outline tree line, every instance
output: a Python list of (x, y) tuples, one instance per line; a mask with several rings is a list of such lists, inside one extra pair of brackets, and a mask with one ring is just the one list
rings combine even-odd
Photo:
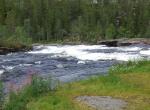
[(22, 42), (30, 41), (31, 40), (35, 42), (40, 42), (61, 41), (65, 40), (86, 41), (95, 42), (102, 39), (111, 39), (120, 38), (127, 37), (125, 38), (142, 37), (150, 37), (150, 0), (0, 0), (0, 38), (1, 40), (5, 39), (9, 39), (9, 41), (13, 41), (20, 40), (20, 38)]

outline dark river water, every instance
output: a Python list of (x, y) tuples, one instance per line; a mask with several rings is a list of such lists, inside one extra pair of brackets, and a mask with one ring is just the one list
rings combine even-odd
[(46, 77), (50, 76), (54, 79), (64, 82), (68, 82), (76, 80), (78, 80), (86, 78), (90, 76), (93, 76), (101, 74), (106, 74), (108, 70), (111, 66), (120, 62), (122, 62), (132, 60), (137, 60), (145, 58), (149, 59), (150, 57), (150, 45), (149, 45), (140, 44), (131, 46), (123, 47), (108, 47), (104, 45), (42, 45), (34, 46), (34, 48), (32, 51), (26, 52), (11, 53), (7, 55), (1, 55), (0, 58), (0, 78), (3, 82), (7, 83), (8, 82), (12, 82), (18, 84), (20, 84), (22, 80), (24, 80), (28, 74), (35, 73), (41, 76)]

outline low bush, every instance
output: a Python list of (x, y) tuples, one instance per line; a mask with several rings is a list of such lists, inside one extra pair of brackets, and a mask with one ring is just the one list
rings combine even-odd
[(7, 103), (5, 105), (4, 110), (26, 110), (26, 106), (28, 102), (32, 100), (32, 99), (37, 97), (38, 95), (38, 97), (45, 93), (52, 91), (51, 86), (51, 79), (49, 78), (45, 79), (40, 77), (34, 76), (32, 81), (30, 85), (27, 86), (22, 90), (17, 93), (13, 92), (10, 93), (9, 99)]
[(0, 47), (16, 48), (21, 48), (23, 46), (29, 46), (32, 42), (32, 40), (27, 34), (23, 27), (19, 27), (19, 26), (15, 28), (14, 32), (10, 32), (5, 26), (0, 25)]

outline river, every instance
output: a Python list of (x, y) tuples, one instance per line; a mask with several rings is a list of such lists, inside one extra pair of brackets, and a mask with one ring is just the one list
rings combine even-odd
[(27, 75), (33, 73), (35, 73), (43, 77), (51, 76), (54, 79), (58, 80), (62, 82), (68, 82), (83, 79), (92, 76), (103, 74), (105, 75), (110, 67), (120, 62), (125, 62), (131, 60), (137, 60), (145, 58), (148, 59), (150, 58), (150, 45), (138, 44), (136, 45), (129, 46), (123, 47), (108, 47), (104, 45), (40, 45), (34, 46), (32, 51), (25, 52), (11, 53), (7, 55), (1, 55), (0, 58), (0, 79), (4, 82), (12, 82), (18, 84), (20, 84), (22, 80), (24, 80)]

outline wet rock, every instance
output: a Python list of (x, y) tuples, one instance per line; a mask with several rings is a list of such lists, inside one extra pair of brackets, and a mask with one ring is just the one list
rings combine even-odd
[(105, 45), (110, 47), (114, 47), (118, 46), (118, 40), (105, 40), (107, 41), (102, 41), (97, 44)]
[(134, 39), (129, 39), (125, 41), (128, 42), (132, 44), (146, 44), (150, 45), (150, 38), (132, 38)]
[(127, 106), (127, 102), (124, 101), (120, 99), (115, 99), (111, 97), (107, 96), (103, 97), (105, 96), (79, 96), (81, 97), (77, 97), (76, 100), (80, 102), (84, 103), (91, 107), (96, 109), (97, 110), (122, 110)]
[(128, 46), (136, 44), (144, 44), (148, 45), (146, 44), (150, 45), (150, 38), (134, 38), (132, 39), (121, 39), (107, 40), (98, 42), (98, 44), (105, 45), (111, 47), (124, 46)]
[(121, 42), (118, 42), (117, 46), (128, 46), (132, 45), (132, 43), (125, 41)]

